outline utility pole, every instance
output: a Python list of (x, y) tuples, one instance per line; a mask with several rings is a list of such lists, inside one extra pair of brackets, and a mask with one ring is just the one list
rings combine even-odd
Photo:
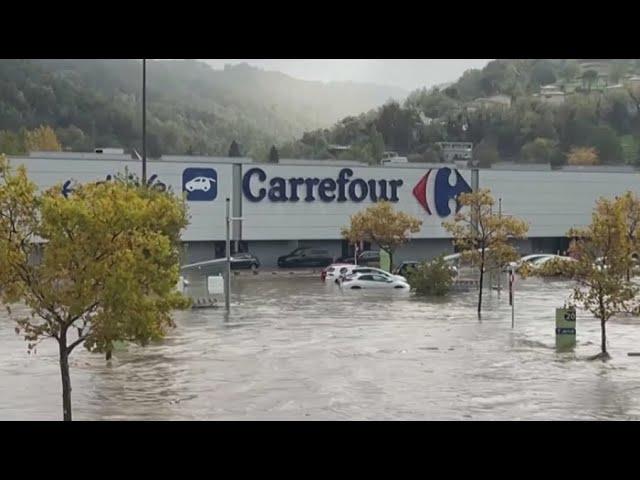
[[(500, 296), (501, 288), (502, 267), (500, 264), (498, 272), (498, 286), (497, 284), (498, 292), (498, 297)], [(501, 220), (502, 215), (501, 202), (501, 196), (499, 199), (499, 204), (498, 215)]]
[(142, 102), (142, 182), (145, 186), (147, 182), (146, 147), (146, 59), (143, 59), (143, 79)]
[(230, 200), (227, 196), (226, 201), (226, 257), (225, 290), (225, 309), (228, 313), (230, 309), (230, 287), (231, 269), (230, 246), (230, 225), (231, 221), (230, 212)]

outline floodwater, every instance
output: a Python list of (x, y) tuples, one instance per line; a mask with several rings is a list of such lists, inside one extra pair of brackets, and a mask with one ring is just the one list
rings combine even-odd
[[(176, 314), (177, 326), (163, 342), (143, 348), (132, 346), (116, 353), (110, 363), (79, 348), (72, 354), (71, 368), (73, 413), (76, 420), (490, 420), (640, 419), (640, 357), (628, 357), (627, 352), (640, 351), (640, 319), (613, 319), (608, 324), (609, 349), (613, 359), (606, 363), (586, 359), (599, 351), (599, 322), (578, 310), (576, 350), (572, 353), (556, 353), (554, 309), (562, 305), (570, 290), (570, 283), (535, 279), (519, 281), (516, 296), (516, 324), (513, 330), (507, 292), (488, 292), (481, 322), (475, 314), (476, 293), (456, 293), (443, 300), (421, 300), (402, 292), (379, 293), (344, 291), (313, 278), (262, 276), (233, 278), (232, 313), (225, 319), (224, 309), (200, 309)], [(0, 420), (57, 420), (61, 418), (61, 391), (55, 340), (43, 341), (36, 354), (27, 354), (25, 341), (15, 334), (11, 322), (3, 312), (0, 317)]]

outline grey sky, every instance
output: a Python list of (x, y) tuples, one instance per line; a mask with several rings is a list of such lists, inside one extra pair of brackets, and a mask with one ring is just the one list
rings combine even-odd
[(484, 67), (490, 60), (484, 59), (205, 59), (211, 66), (217, 69), (223, 68), (225, 64), (247, 63), (268, 70), (275, 70), (300, 79), (326, 81), (348, 81), (374, 83), (382, 85), (396, 86), (411, 90), (425, 86), (427, 87), (443, 83), (454, 81), (467, 69)]

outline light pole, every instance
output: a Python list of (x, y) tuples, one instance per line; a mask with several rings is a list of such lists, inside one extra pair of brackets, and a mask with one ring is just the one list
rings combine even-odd
[(230, 310), (231, 270), (231, 249), (230, 247), (231, 243), (230, 238), (231, 222), (235, 220), (242, 221), (243, 217), (230, 217), (230, 200), (227, 196), (226, 201), (226, 264), (225, 268), (226, 272), (225, 277), (225, 309), (228, 313)]
[(147, 182), (146, 147), (146, 59), (143, 59), (143, 70), (142, 101), (142, 182), (145, 186)]

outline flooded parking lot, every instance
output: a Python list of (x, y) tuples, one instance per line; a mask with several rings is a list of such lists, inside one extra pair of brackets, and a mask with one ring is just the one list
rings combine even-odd
[[(233, 278), (232, 312), (227, 318), (223, 309), (201, 309), (176, 314), (177, 326), (163, 342), (143, 348), (133, 347), (115, 353), (110, 365), (102, 357), (77, 348), (71, 359), (74, 419), (79, 420), (493, 420), (640, 419), (640, 358), (627, 356), (627, 352), (640, 350), (640, 319), (613, 319), (607, 329), (612, 360), (605, 363), (585, 359), (599, 351), (599, 322), (578, 310), (578, 343), (574, 353), (559, 353), (555, 351), (554, 309), (561, 306), (570, 292), (571, 284), (533, 279), (519, 282), (516, 297), (516, 324), (513, 330), (507, 292), (488, 294), (481, 322), (475, 314), (476, 293), (457, 293), (443, 300), (421, 300), (403, 292), (378, 293), (342, 291), (315, 278), (264, 276)], [(35, 355), (27, 354), (25, 342), (13, 332), (14, 326), (3, 311), (0, 318), (0, 420), (57, 420), (61, 418), (61, 391), (55, 340), (43, 341)]]

